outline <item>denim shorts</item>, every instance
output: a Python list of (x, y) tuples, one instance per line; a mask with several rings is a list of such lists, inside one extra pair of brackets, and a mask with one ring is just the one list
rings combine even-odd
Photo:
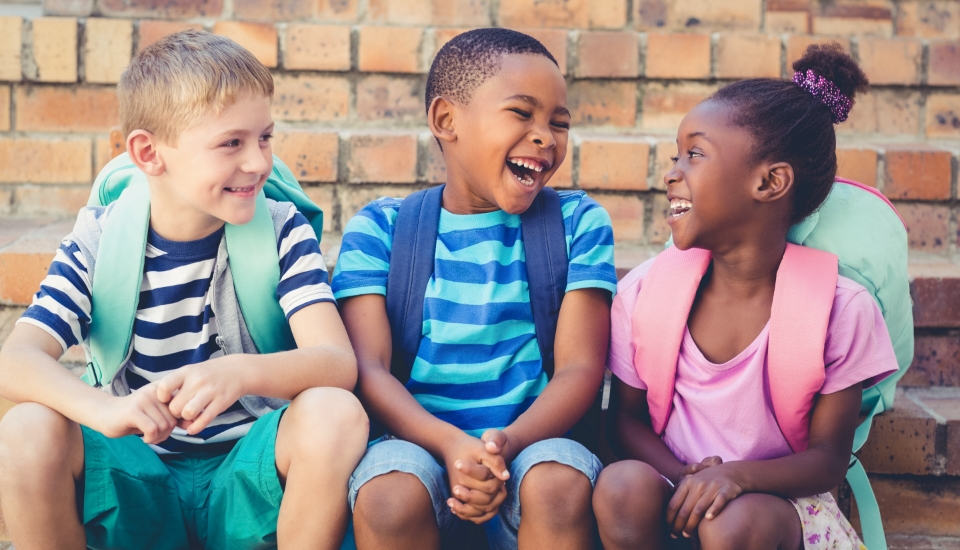
[[(366, 454), (351, 477), (348, 496), (351, 511), (354, 507), (360, 488), (375, 477), (392, 472), (401, 472), (415, 475), (425, 486), (431, 497), (444, 548), (459, 548), (458, 538), (470, 524), (454, 516), (446, 503), (451, 495), (445, 468), (432, 457), (427, 451), (412, 443), (387, 436), (369, 447)], [(507, 497), (500, 507), (499, 514), (483, 525), (491, 550), (516, 549), (521, 513), (519, 495), (519, 488), (526, 473), (535, 465), (546, 462), (554, 462), (569, 466), (583, 473), (594, 486), (602, 467), (600, 460), (579, 443), (566, 439), (556, 438), (538, 442), (526, 448), (516, 457), (510, 466), (510, 477), (506, 483)]]

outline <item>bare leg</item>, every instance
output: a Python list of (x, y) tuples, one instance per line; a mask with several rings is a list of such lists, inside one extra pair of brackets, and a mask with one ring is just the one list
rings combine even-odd
[(665, 538), (664, 511), (671, 494), (669, 485), (652, 466), (639, 461), (627, 460), (612, 464), (602, 471), (597, 482), (593, 498), (593, 503), (602, 542), (606, 550), (644, 549), (659, 550), (666, 547)]
[(0, 423), (0, 491), (3, 515), (15, 545), (20, 550), (43, 549), (86, 549), (86, 540), (76, 503), (76, 481), (82, 476), (84, 469), (83, 437), (79, 425), (43, 405), (26, 402), (11, 409)]
[(303, 548), (339, 549), (345, 533), (349, 516), (347, 494), (349, 477), (365, 452), (369, 425), (367, 417), (360, 403), (352, 393), (337, 388), (312, 388), (301, 393), (290, 405), (280, 422), (276, 442), (276, 465), (281, 483), (285, 488), (279, 515), (277, 531), (278, 545), (282, 549)]
[(784, 499), (771, 495), (754, 493), (742, 495), (728, 503), (721, 512), (712, 520), (704, 520), (699, 524), (698, 533), (702, 550), (769, 550), (775, 548), (779, 550), (797, 550), (803, 548), (802, 529), (799, 516), (791, 503)]
[(430, 495), (420, 479), (410, 473), (393, 472), (376, 477), (362, 486), (358, 494), (354, 512), (354, 527), (357, 546), (359, 550), (371, 549), (420, 550), (440, 548), (440, 533)]
[(541, 549), (557, 550), (566, 549), (582, 550), (593, 547), (594, 518), (591, 505), (592, 487), (589, 479), (581, 472), (571, 467), (554, 462), (545, 462), (532, 467), (522, 479), (520, 489), (520, 500), (522, 513), (518, 536), (518, 547), (524, 550)]

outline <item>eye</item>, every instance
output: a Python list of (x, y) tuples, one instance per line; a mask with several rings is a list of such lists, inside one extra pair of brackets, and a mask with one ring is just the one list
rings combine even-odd
[(551, 125), (558, 128), (565, 129), (569, 129), (570, 127), (570, 123), (561, 121), (557, 121), (555, 122), (551, 122)]
[(671, 156), (670, 159), (674, 165), (675, 164), (679, 161), (679, 156)]
[(234, 148), (240, 146), (240, 140), (238, 139), (234, 139), (228, 141), (221, 144), (221, 146)]
[(515, 108), (508, 109), (526, 119), (528, 119), (531, 117), (531, 113)]
[(687, 152), (690, 158), (698, 157), (702, 157), (703, 155), (701, 152), (693, 150)]
[(269, 142), (273, 137), (272, 133), (268, 133), (263, 135), (259, 139), (264, 142)]

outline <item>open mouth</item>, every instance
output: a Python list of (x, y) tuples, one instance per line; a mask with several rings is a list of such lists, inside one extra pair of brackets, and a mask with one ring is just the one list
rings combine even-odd
[(235, 187), (225, 188), (226, 191), (232, 193), (237, 193), (241, 194), (245, 193), (249, 193), (255, 190), (257, 186), (248, 186), (246, 187)]
[(540, 182), (544, 173), (552, 166), (546, 161), (535, 159), (519, 157), (506, 158), (506, 165), (521, 185), (532, 188), (536, 187)]
[(692, 204), (689, 200), (675, 198), (670, 200), (670, 218), (678, 218), (680, 217), (692, 209)]

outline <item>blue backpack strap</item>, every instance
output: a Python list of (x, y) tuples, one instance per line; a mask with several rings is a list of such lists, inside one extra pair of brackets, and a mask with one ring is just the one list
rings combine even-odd
[(414, 193), (401, 202), (394, 228), (391, 257), (387, 284), (386, 307), (391, 327), (393, 346), (393, 358), (391, 371), (398, 380), (405, 384), (409, 379), (422, 336), (423, 309), (426, 289), (434, 270), (434, 262), (443, 190), (443, 185)]
[(521, 230), (526, 260), (528, 286), (537, 339), (543, 361), (543, 369), (551, 379), (554, 372), (554, 344), (560, 309), (567, 285), (568, 261), (564, 223), (559, 196), (555, 190), (545, 187), (540, 192), (528, 210), (521, 214)]

